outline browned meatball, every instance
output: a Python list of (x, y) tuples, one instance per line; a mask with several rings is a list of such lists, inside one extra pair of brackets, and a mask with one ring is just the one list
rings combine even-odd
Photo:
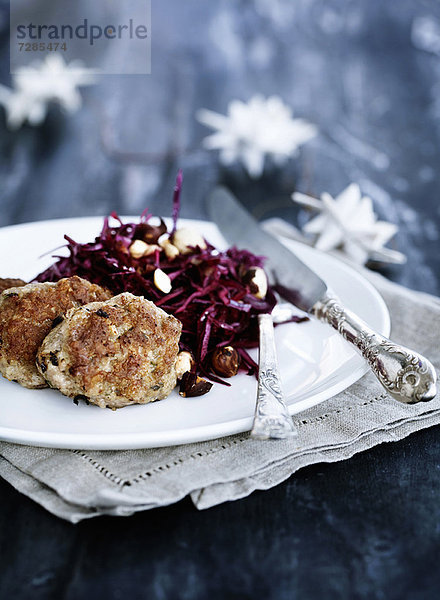
[(27, 284), (26, 283), (26, 282), (20, 279), (0, 278), (0, 293), (4, 292), (3, 291), (12, 287), (21, 287)]
[(18, 287), (9, 288), (0, 295), (0, 371), (7, 379), (16, 381), (25, 387), (32, 388), (46, 387), (46, 381), (36, 368), (35, 361), (37, 351), (41, 343), (52, 327), (69, 309), (94, 301), (100, 301), (107, 300), (112, 295), (107, 290), (78, 277), (74, 277), (62, 279), (56, 283), (33, 283)]
[(165, 398), (176, 385), (176, 373), (175, 366), (182, 323), (146, 299), (127, 293), (123, 293), (105, 302), (97, 302), (69, 311), (62, 323), (55, 327), (44, 340), (37, 356), (37, 363), (41, 372), (51, 386), (58, 389), (67, 396), (87, 400), (101, 407), (119, 408), (131, 404), (142, 404)]

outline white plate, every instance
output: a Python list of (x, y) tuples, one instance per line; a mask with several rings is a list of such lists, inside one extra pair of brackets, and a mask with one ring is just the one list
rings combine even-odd
[[(17, 443), (60, 448), (91, 449), (130, 449), (174, 445), (206, 440), (249, 430), (252, 424), (256, 392), (256, 379), (241, 373), (231, 380), (231, 388), (215, 385), (208, 395), (196, 398), (181, 398), (175, 390), (166, 400), (143, 406), (131, 406), (114, 412), (83, 404), (78, 406), (55, 390), (29, 390), (0, 377), (0, 439)], [(281, 325), (276, 330), (276, 340), (283, 386), (291, 414), (297, 413), (329, 398), (358, 380), (368, 369), (353, 348), (328, 326), (312, 320), (306, 323)], [(0, 229), (1, 277), (18, 277), (29, 280), (54, 261), (50, 255), (40, 258), (43, 253), (62, 245), (65, 232), (80, 242), (91, 241), (102, 227), (102, 218), (56, 220), (24, 224)], [(286, 241), (304, 262), (321, 275), (347, 306), (352, 309), (375, 329), (385, 335), (389, 335), (390, 321), (386, 305), (376, 290), (360, 275), (338, 260), (298, 243)], [(225, 243), (214, 224), (200, 221), (186, 221), (187, 226), (197, 227), (216, 247), (225, 247)]]

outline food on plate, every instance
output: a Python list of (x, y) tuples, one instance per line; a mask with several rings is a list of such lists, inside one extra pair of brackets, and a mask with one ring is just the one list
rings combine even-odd
[[(80, 243), (66, 235), (68, 255), (62, 257), (35, 279), (41, 282), (55, 282), (61, 278), (76, 275), (103, 286), (116, 295), (126, 292), (146, 298), (182, 323), (182, 332), (179, 344), (181, 355), (178, 365), (181, 396), (195, 396), (207, 393), (212, 386), (206, 379), (230, 386), (226, 380), (241, 371), (256, 374), (257, 365), (247, 350), (258, 346), (258, 315), (272, 312), (277, 300), (264, 271), (264, 258), (234, 247), (224, 250), (216, 249), (198, 230), (179, 223), (180, 199), (182, 175), (179, 171), (174, 191), (172, 221), (169, 227), (162, 219), (155, 219), (145, 210), (138, 222), (125, 223), (114, 213), (104, 220), (102, 231), (92, 242)], [(292, 317), (290, 321), (300, 321), (305, 319)]]
[[(163, 219), (155, 220), (145, 211), (137, 223), (125, 223), (114, 213), (104, 220), (102, 231), (95, 240), (88, 243), (79, 243), (65, 235), (69, 255), (58, 259), (54, 264), (37, 277), (38, 281), (56, 281), (61, 277), (77, 275), (109, 289), (115, 294), (126, 292), (145, 297), (182, 322), (180, 350), (189, 353), (192, 360), (191, 372), (202, 378), (230, 385), (224, 380), (241, 370), (251, 374), (256, 372), (257, 366), (247, 350), (258, 346), (258, 314), (271, 312), (276, 303), (276, 298), (263, 270), (264, 258), (234, 247), (223, 251), (216, 249), (198, 230), (179, 223), (181, 177), (179, 173), (174, 193), (172, 222), (168, 228)], [(187, 377), (181, 383), (182, 393), (207, 392), (208, 385), (197, 385), (194, 390), (194, 382)], [(216, 351), (225, 347), (230, 348), (233, 358), (221, 359)]]
[(21, 287), (27, 284), (26, 283), (26, 282), (21, 279), (1, 278), (0, 279), (0, 294), (5, 290), (6, 290), (12, 287)]
[(192, 372), (185, 372), (180, 382), (179, 394), (184, 397), (194, 397), (203, 395), (209, 392), (212, 388), (213, 384), (200, 377), (196, 374)]
[(216, 349), (213, 354), (212, 361), (212, 366), (215, 372), (220, 376), (229, 378), (237, 374), (240, 364), (240, 357), (237, 351), (232, 346), (225, 346)]
[(176, 370), (177, 380), (180, 381), (185, 373), (193, 370), (194, 362), (192, 355), (186, 351), (181, 351), (178, 355), (176, 363)]
[(8, 379), (16, 381), (25, 387), (32, 388), (46, 387), (46, 381), (37, 368), (35, 364), (36, 353), (40, 345), (53, 326), (69, 309), (95, 301), (103, 301), (111, 298), (111, 293), (103, 288), (77, 276), (61, 279), (56, 283), (32, 283), (18, 287), (7, 288), (0, 296), (0, 373)]
[(95, 302), (68, 311), (63, 320), (44, 339), (37, 356), (37, 364), (40, 372), (50, 386), (58, 389), (64, 394), (78, 400), (82, 399), (102, 407), (118, 408), (133, 404), (144, 404), (167, 397), (176, 384), (176, 361), (179, 351), (181, 324), (178, 320), (142, 297), (127, 293), (123, 293), (104, 302)]

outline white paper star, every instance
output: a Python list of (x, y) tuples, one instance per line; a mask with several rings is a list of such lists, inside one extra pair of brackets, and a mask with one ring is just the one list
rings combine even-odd
[(59, 54), (48, 55), (44, 61), (37, 61), (26, 67), (21, 67), (13, 77), (13, 89), (0, 84), (0, 104), (5, 107), (7, 118), (7, 124), (10, 129), (19, 129), (26, 121), (33, 125), (38, 125), (45, 119), (49, 103), (53, 102), (57, 103), (65, 110), (70, 113), (74, 112), (80, 108), (82, 102), (78, 87), (94, 83), (93, 71), (85, 68), (77, 60), (67, 64)]
[(305, 120), (292, 118), (292, 111), (278, 96), (272, 96), (266, 99), (260, 95), (256, 95), (247, 103), (235, 99), (229, 103), (227, 116), (205, 109), (199, 110), (196, 115), (198, 120), (205, 125), (217, 131), (203, 140), (206, 148), (220, 150), (220, 161), (226, 165), (230, 165), (236, 161), (241, 161), (251, 177), (258, 178), (264, 170), (265, 157), (270, 156), (276, 164), (281, 165), (290, 157), (297, 154), (298, 147), (317, 135), (317, 128)]
[(353, 260), (359, 264), (365, 264), (369, 259), (382, 262), (400, 264), (406, 262), (406, 257), (401, 253), (383, 246), (396, 234), (398, 227), (394, 224), (383, 221), (378, 221), (373, 209), (372, 200), (366, 196), (362, 196), (359, 186), (353, 182), (335, 198), (325, 192), (321, 194), (321, 201), (296, 191), (291, 198), (297, 203), (320, 212), (320, 214), (309, 221), (303, 228), (304, 233), (315, 235), (315, 247), (323, 251), (327, 251), (340, 248)]

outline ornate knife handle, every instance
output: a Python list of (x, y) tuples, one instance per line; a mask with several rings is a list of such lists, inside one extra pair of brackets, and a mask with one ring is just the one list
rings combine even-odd
[(437, 377), (434, 367), (426, 358), (407, 348), (396, 344), (371, 329), (356, 315), (343, 307), (338, 298), (327, 293), (322, 299), (315, 304), (310, 312), (320, 320), (328, 323), (335, 329), (347, 340), (353, 344), (369, 364), (373, 372), (386, 391), (395, 399), (401, 402), (410, 404), (432, 400), (436, 394), (436, 381)]
[(274, 337), (274, 329), (271, 315), (263, 314), (258, 316), (259, 324), (259, 371), (257, 398), (254, 421), (250, 436), (256, 439), (282, 439), (297, 435), (292, 419), (284, 402), (278, 370), (277, 360)]

